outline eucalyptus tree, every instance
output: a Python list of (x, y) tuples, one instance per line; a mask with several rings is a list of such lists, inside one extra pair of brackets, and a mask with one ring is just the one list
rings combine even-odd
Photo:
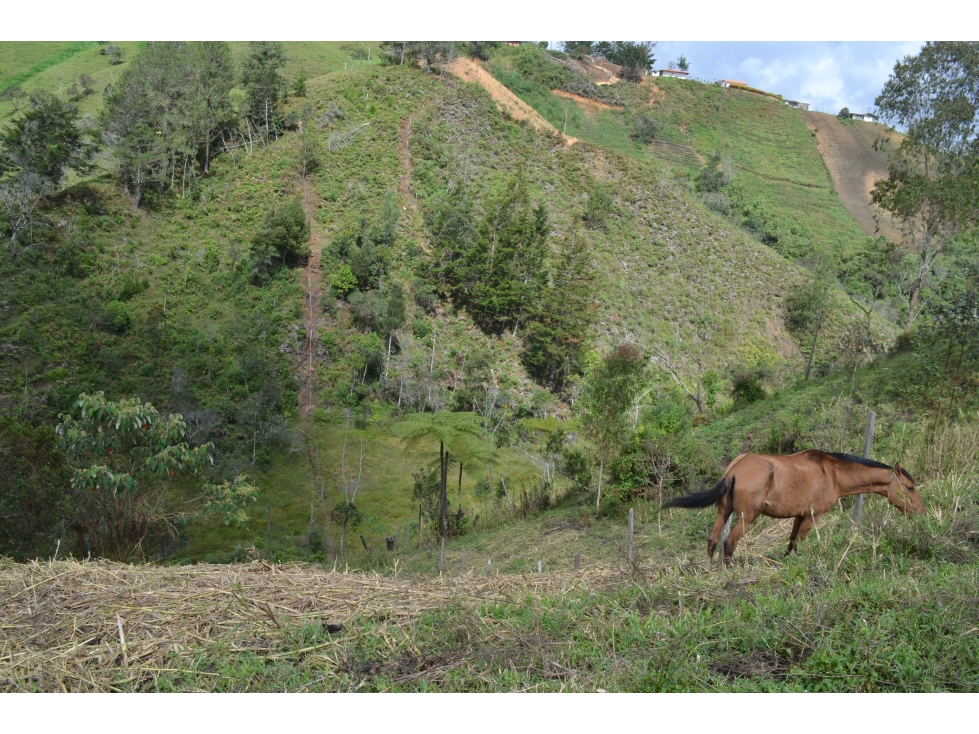
[(909, 331), (921, 309), (921, 296), (940, 256), (951, 238), (975, 225), (979, 216), (979, 42), (940, 42), (926, 44), (916, 56), (907, 56), (896, 64), (876, 103), (882, 120), (907, 131), (890, 166), (888, 178), (876, 182), (872, 194), (872, 202), (893, 216), (901, 228), (907, 249), (914, 254), (915, 266), (901, 291), (907, 305), (905, 329)]

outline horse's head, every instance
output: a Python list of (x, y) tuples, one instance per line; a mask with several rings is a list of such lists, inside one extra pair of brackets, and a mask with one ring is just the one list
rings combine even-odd
[(898, 463), (893, 466), (894, 480), (888, 488), (887, 497), (888, 501), (908, 516), (915, 514), (923, 514), (926, 510), (923, 500), (910, 475)]

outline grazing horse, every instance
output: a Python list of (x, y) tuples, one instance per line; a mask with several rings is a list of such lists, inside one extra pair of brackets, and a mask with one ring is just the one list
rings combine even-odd
[(736, 545), (759, 514), (777, 518), (795, 518), (786, 556), (804, 539), (818, 517), (832, 508), (839, 497), (860, 494), (880, 494), (907, 516), (926, 512), (924, 503), (910, 475), (897, 464), (893, 467), (882, 463), (846, 454), (807, 450), (787, 456), (741, 454), (730, 463), (724, 475), (714, 487), (671, 500), (664, 507), (702, 508), (716, 504), (718, 508), (716, 521), (708, 540), (708, 555), (711, 562), (727, 519), (735, 512), (735, 522), (724, 544), (724, 561), (729, 565)]

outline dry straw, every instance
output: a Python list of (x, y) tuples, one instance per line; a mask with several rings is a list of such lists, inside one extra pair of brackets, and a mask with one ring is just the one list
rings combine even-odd
[(295, 564), (273, 566), (263, 561), (237, 565), (137, 566), (97, 560), (71, 560), (22, 564), (0, 561), (0, 690), (110, 691), (140, 683), (149, 688), (159, 673), (184, 669), (181, 661), (212, 644), (221, 644), (230, 652), (250, 651), (274, 656), (282, 647), (282, 629), (307, 623), (323, 624), (336, 631), (334, 643), (357, 633), (347, 625), (355, 616), (381, 617), (408, 622), (422, 612), (460, 603), (468, 606), (540, 594), (558, 594), (577, 587), (597, 588), (621, 579), (620, 572), (595, 569), (563, 574), (501, 575), (488, 579), (476, 574), (438, 578), (349, 573)]

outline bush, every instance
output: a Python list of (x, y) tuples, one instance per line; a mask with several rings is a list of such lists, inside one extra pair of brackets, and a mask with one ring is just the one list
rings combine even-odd
[(633, 121), (633, 130), (631, 134), (632, 139), (647, 144), (658, 138), (662, 132), (662, 123), (644, 114), (638, 114)]
[(734, 400), (736, 407), (742, 407), (766, 398), (766, 392), (761, 382), (762, 374), (758, 371), (736, 372), (732, 381), (731, 396)]
[(431, 335), (433, 328), (431, 323), (426, 319), (416, 318), (413, 322), (412, 329), (414, 336), (420, 339), (424, 339)]
[(432, 313), (439, 302), (439, 299), (430, 285), (422, 280), (415, 280), (412, 284), (412, 288), (414, 295), (414, 302), (427, 313)]
[(310, 227), (303, 209), (301, 199), (296, 196), (283, 205), (274, 207), (269, 210), (259, 230), (254, 237), (251, 244), (251, 252), (253, 263), (253, 272), (263, 272), (269, 270), (277, 259), (281, 259), (283, 266), (288, 262), (294, 262), (309, 255), (308, 241), (310, 236)]
[(331, 286), (341, 297), (345, 297), (357, 287), (357, 280), (348, 264), (344, 264), (331, 276)]
[(353, 293), (348, 299), (355, 324), (372, 331), (381, 331), (386, 313), (386, 303), (377, 291), (371, 291), (367, 293), (358, 291)]
[(132, 318), (125, 304), (117, 300), (107, 303), (103, 312), (103, 322), (107, 330), (118, 334), (122, 334), (128, 331), (132, 324)]
[(697, 176), (695, 187), (698, 192), (715, 193), (730, 184), (734, 178), (733, 166), (730, 161), (723, 160), (719, 151), (715, 151), (710, 154), (708, 161)]
[(606, 220), (613, 210), (613, 201), (612, 197), (606, 188), (602, 186), (597, 186), (588, 193), (586, 207), (583, 219), (596, 229), (603, 228)]

